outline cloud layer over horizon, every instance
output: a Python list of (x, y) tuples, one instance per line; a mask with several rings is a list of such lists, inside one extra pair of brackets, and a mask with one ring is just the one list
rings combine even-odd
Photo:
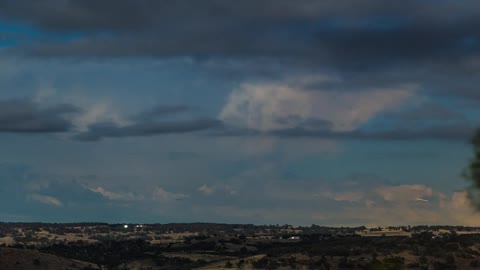
[[(351, 0), (327, 1), (248, 0), (162, 1), (107, 0), (103, 1), (51, 0), (41, 2), (0, 0), (0, 94), (0, 193), (6, 194), (0, 203), (14, 202), (19, 206), (0, 208), (0, 216), (13, 220), (73, 220), (68, 211), (75, 211), (92, 220), (124, 221), (123, 212), (132, 213), (132, 220), (150, 216), (146, 222), (194, 220), (205, 221), (271, 223), (323, 224), (450, 223), (455, 224), (480, 222), (472, 213), (465, 195), (469, 184), (460, 176), (471, 155), (468, 141), (480, 124), (480, 16), (477, 1), (405, 1), (393, 3), (377, 0), (359, 2)], [(385, 213), (392, 211), (399, 214), (386, 221)]]

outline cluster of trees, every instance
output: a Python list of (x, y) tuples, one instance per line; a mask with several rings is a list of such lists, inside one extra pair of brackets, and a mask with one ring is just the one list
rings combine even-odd
[(469, 196), (474, 206), (478, 209), (480, 209), (480, 128), (474, 136), (471, 141), (473, 148), (473, 157), (471, 160), (469, 165), (464, 172), (464, 176), (468, 179), (471, 185), (468, 191)]

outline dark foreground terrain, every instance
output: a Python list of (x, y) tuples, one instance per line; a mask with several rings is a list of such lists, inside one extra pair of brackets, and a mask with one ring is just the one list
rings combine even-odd
[(377, 228), (327, 228), (313, 225), (309, 227), (236, 225), (197, 223), (189, 224), (115, 224), (84, 223), (74, 224), (12, 223), (0, 223), (0, 269), (216, 269), (370, 269), (374, 270), (393, 269), (480, 269), (480, 228), (467, 227), (431, 226)]

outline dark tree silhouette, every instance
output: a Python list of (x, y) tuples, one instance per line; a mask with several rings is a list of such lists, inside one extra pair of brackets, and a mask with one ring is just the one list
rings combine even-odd
[(471, 160), (469, 165), (465, 173), (465, 177), (470, 181), (471, 185), (468, 190), (468, 194), (471, 201), (474, 206), (480, 211), (480, 129), (476, 131), (476, 132), (471, 141), (473, 146), (474, 156)]

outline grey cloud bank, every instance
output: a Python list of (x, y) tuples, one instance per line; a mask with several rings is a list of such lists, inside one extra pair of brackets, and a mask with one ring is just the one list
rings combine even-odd
[(222, 72), (222, 76), (239, 76), (244, 79), (281, 77), (289, 74), (322, 73), (335, 75), (338, 80), (314, 85), (314, 89), (330, 89), (336, 91), (359, 91), (370, 88), (387, 88), (408, 83), (420, 84), (423, 93), (465, 99), (480, 99), (477, 87), (480, 83), (475, 75), (480, 69), (480, 20), (476, 13), (479, 4), (474, 0), (456, 1), (404, 1), (397, 3), (373, 0), (359, 2), (350, 0), (334, 1), (316, 1), (308, 0), (294, 1), (222, 1), (210, 0), (198, 2), (182, 0), (173, 4), (161, 1), (107, 0), (102, 2), (69, 0), (64, 1), (54, 0), (37, 3), (19, 1), (1, 0), (0, 5), (0, 17), (29, 25), (35, 29), (46, 32), (46, 38), (34, 38), (32, 42), (22, 42), (3, 51), (9, 53), (14, 52), (24, 55), (52, 58), (69, 58), (94, 60), (108, 58), (146, 58), (167, 59), (183, 57), (191, 58), (209, 72)]
[(27, 23), (50, 32), (67, 33), (81, 33), (79, 38), (36, 44), (28, 49), (33, 55), (54, 56), (157, 56), (161, 57), (180, 56), (262, 57), (287, 58), (329, 66), (386, 66), (407, 62), (442, 65), (467, 64), (471, 57), (478, 56), (479, 20), (474, 11), (479, 5), (474, 1), (444, 1), (440, 2), (426, 1), (404, 1), (400, 4), (375, 0), (359, 3), (355, 1), (314, 1), (308, 0), (294, 1), (221, 1), (209, 0), (200, 2), (178, 1), (173, 4), (161, 1), (139, 1), (128, 0), (95, 2), (91, 1), (48, 1), (40, 3), (3, 0), (0, 4), (0, 16)]
[[(131, 123), (122, 125), (114, 122), (100, 122), (89, 125), (87, 131), (76, 131), (72, 115), (81, 114), (84, 110), (70, 104), (42, 105), (26, 99), (0, 101), (0, 132), (9, 133), (71, 133), (73, 139), (81, 141), (98, 141), (104, 138), (138, 137), (177, 133), (188, 133), (206, 131), (205, 135), (222, 136), (266, 136), (292, 138), (311, 137), (324, 139), (353, 140), (423, 140), (427, 139), (440, 140), (466, 140), (474, 133), (474, 128), (469, 124), (464, 122), (460, 124), (452, 123), (423, 127), (407, 126), (384, 130), (370, 131), (359, 128), (348, 131), (334, 131), (332, 122), (323, 119), (313, 118), (301, 119), (295, 116), (281, 117), (275, 119), (280, 125), (293, 121), (297, 123), (292, 127), (280, 128), (268, 131), (263, 131), (233, 127), (228, 124), (216, 119), (192, 117), (187, 115), (187, 119), (172, 119), (175, 115), (183, 114), (191, 110), (189, 107), (181, 105), (163, 106), (157, 106), (131, 117)], [(422, 120), (429, 120), (433, 117), (445, 117), (446, 112), (442, 110), (438, 111), (430, 110), (426, 112), (421, 109), (405, 114), (391, 115), (395, 117)]]
[(102, 123), (91, 125), (87, 131), (74, 136), (74, 139), (85, 141), (95, 141), (109, 137), (115, 138), (141, 136), (149, 136), (173, 133), (186, 133), (210, 129), (221, 126), (221, 122), (217, 120), (205, 119), (201, 119), (197, 120), (169, 122), (150, 122), (138, 123), (121, 127), (120, 127), (113, 123)]
[(18, 99), (16, 100), (8, 100), (0, 101), (0, 132), (23, 133), (44, 133), (67, 132), (72, 128), (72, 124), (68, 118), (71, 114), (76, 114), (80, 112), (79, 108), (70, 104), (61, 104), (43, 107), (36, 103), (25, 99)]

